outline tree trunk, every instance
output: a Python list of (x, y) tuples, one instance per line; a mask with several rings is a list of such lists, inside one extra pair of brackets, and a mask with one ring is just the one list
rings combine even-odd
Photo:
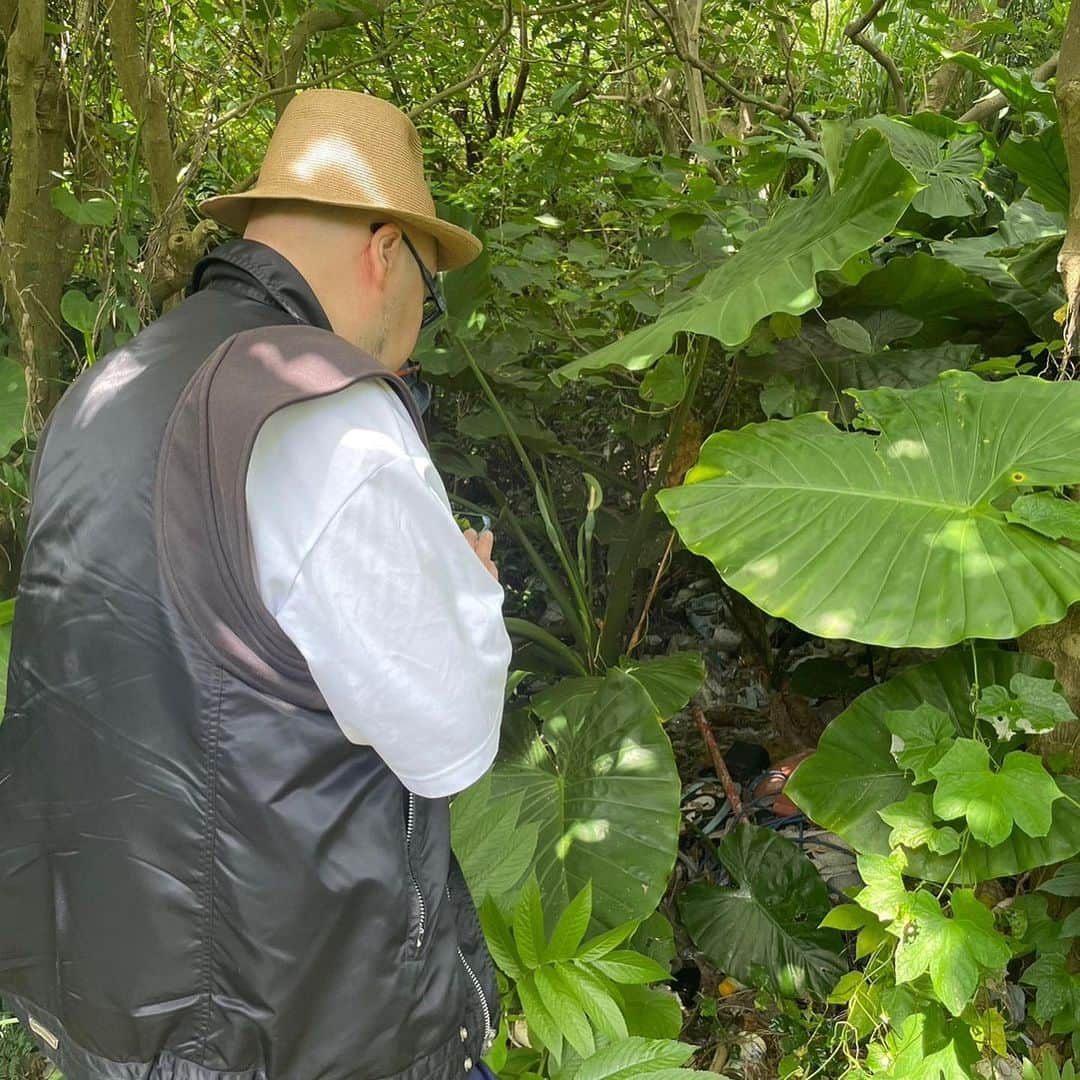
[(7, 44), (7, 68), (11, 134), (11, 158), (8, 207), (0, 231), (0, 277), (8, 314), (14, 325), (27, 380), (29, 405), (28, 428), (39, 428), (62, 392), (63, 353), (70, 345), (59, 323), (60, 300), (78, 254), (78, 227), (53, 207), (49, 195), (63, 169), (67, 121), (67, 105), (57, 64), (44, 31), (46, 0), (18, 0)]
[[(691, 135), (696, 143), (705, 144), (711, 142), (712, 132), (705, 95), (702, 71), (687, 62), (684, 67)], [(680, 46), (685, 55), (698, 59), (700, 53), (699, 40), (703, 0), (671, 0), (670, 9), (674, 26), (681, 39)]]
[[(1058, 269), (1063, 281), (1067, 298), (1067, 310), (1061, 371), (1073, 375), (1078, 348), (1078, 305), (1080, 289), (1080, 0), (1072, 0), (1059, 59), (1056, 95), (1070, 178), (1070, 214), (1065, 238), (1058, 259)], [(1059, 624), (1032, 629), (1019, 639), (1021, 650), (1044, 657), (1054, 664), (1055, 673), (1076, 713), (1080, 716), (1080, 608), (1080, 604), (1073, 606)], [(1074, 771), (1080, 770), (1080, 724), (1063, 725), (1039, 742), (1042, 751), (1069, 750), (1073, 755)]]

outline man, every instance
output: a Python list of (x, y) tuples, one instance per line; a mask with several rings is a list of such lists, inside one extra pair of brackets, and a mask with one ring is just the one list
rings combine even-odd
[(479, 778), (494, 758), (510, 651), (490, 535), (461, 534), (431, 459), (417, 401), (398, 373), (439, 302), (432, 275), (475, 258), (479, 241), (437, 217), (423, 175), (419, 138), (408, 117), (384, 101), (347, 91), (313, 90), (297, 95), (280, 118), (254, 189), (205, 201), (201, 209), (245, 234), (200, 261), (184, 301), (77, 379), (50, 416), (34, 465), (27, 547), (16, 603), (5, 719), (0, 729), (0, 993), (69, 1080), (450, 1080), (476, 1073), (500, 1023), (497, 982), (468, 890), (449, 845), (449, 797)]

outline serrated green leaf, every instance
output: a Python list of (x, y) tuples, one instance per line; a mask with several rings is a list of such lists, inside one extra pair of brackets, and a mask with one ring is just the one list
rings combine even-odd
[(689, 1079), (700, 1074), (678, 1068), (689, 1059), (695, 1048), (690, 1045), (669, 1040), (657, 1040), (631, 1036), (627, 1039), (602, 1048), (583, 1062), (572, 1080), (655, 1080), (658, 1074), (671, 1075), (671, 1070), (677, 1070), (675, 1077), (684, 1072)]
[(1068, 702), (1056, 688), (1055, 679), (1043, 679), (1017, 672), (1010, 681), (1009, 688), (993, 685), (985, 687), (976, 703), (976, 715), (990, 723), (999, 739), (1006, 741), (1018, 733), (1035, 733), (1053, 730), (1058, 724), (1076, 719)]
[(534, 972), (535, 985), (541, 1000), (563, 1036), (585, 1058), (595, 1051), (595, 1042), (590, 1024), (576, 997), (566, 986), (566, 979), (560, 971), (548, 963)]
[(973, 998), (982, 969), (997, 975), (1002, 972), (1012, 955), (1005, 938), (993, 929), (993, 915), (981, 904), (971, 890), (957, 890), (951, 896), (952, 918), (947, 918), (936, 899), (923, 889), (910, 896), (890, 930), (900, 939), (894, 956), (897, 983), (908, 983), (928, 972), (936, 995), (954, 1016), (958, 1016)]
[(519, 896), (515, 910), (513, 926), (515, 943), (522, 962), (527, 968), (534, 969), (540, 966), (546, 958), (546, 936), (541, 895), (534, 872), (526, 882)]
[(619, 1005), (608, 991), (603, 981), (590, 971), (580, 967), (576, 967), (566, 975), (572, 982), (580, 1004), (590, 1018), (596, 1030), (614, 1040), (626, 1038), (628, 1034), (627, 1026)]
[(509, 930), (497, 905), (491, 897), (487, 897), (478, 905), (477, 910), (488, 948), (495, 963), (508, 975), (514, 979), (520, 979), (525, 973), (525, 969)]
[(1036, 988), (1035, 1015), (1044, 1023), (1065, 1012), (1074, 1013), (1080, 1005), (1080, 978), (1069, 971), (1067, 957), (1064, 953), (1054, 952), (1040, 957), (1022, 974), (1020, 982)]
[(958, 739), (931, 772), (938, 782), (933, 798), (934, 812), (945, 820), (965, 817), (973, 837), (991, 847), (1005, 842), (1015, 825), (1030, 837), (1045, 837), (1051, 829), (1053, 802), (1064, 796), (1037, 756), (1019, 751), (1006, 755), (999, 771), (991, 771), (989, 752), (983, 744), (971, 739)]
[(1068, 953), (1072, 938), (1080, 935), (1080, 931), (1069, 925), (1070, 917), (1063, 921), (1049, 916), (1047, 897), (1036, 893), (1016, 896), (1004, 913), (1012, 925), (1014, 955), (1021, 956), (1034, 951), (1040, 954), (1055, 952)]
[(562, 1050), (562, 1034), (557, 1024), (540, 997), (534, 980), (535, 972), (531, 972), (523, 978), (517, 981), (515, 985), (524, 1013), (530, 1036), (535, 1035), (549, 1051), (557, 1065), (561, 1060)]
[(902, 852), (894, 852), (887, 856), (867, 853), (857, 855), (859, 873), (866, 886), (855, 896), (856, 903), (874, 914), (881, 920), (894, 920), (909, 897), (902, 875), (906, 867), (906, 858)]
[(1044, 491), (1022, 495), (1015, 500), (1006, 514), (1007, 519), (1021, 524), (1054, 540), (1065, 538), (1080, 542), (1080, 503)]
[(489, 771), (478, 781), (456, 797), (451, 805), (452, 845), (472, 894), (478, 904), (489, 895), (499, 900), (516, 887), (528, 869), (535, 853), (538, 832), (535, 824), (521, 823), (519, 819), (523, 796), (519, 793), (497, 799), (492, 796), (492, 775)]
[(928, 704), (922, 704), (915, 709), (904, 711), (891, 711), (884, 716), (885, 723), (892, 735), (892, 755), (900, 766), (911, 771), (917, 785), (933, 780), (930, 768), (938, 763), (956, 739), (956, 726), (952, 719), (943, 711)]
[(547, 960), (568, 960), (575, 956), (591, 919), (592, 907), (592, 893), (591, 882), (587, 882), (561, 915), (548, 944)]
[(910, 848), (927, 847), (936, 854), (946, 854), (960, 848), (960, 835), (951, 827), (936, 827), (931, 795), (914, 791), (908, 798), (878, 812), (884, 821), (892, 827), (889, 843), (894, 847), (904, 846)]
[[(835, 833), (857, 851), (884, 855), (890, 851), (888, 828), (877, 812), (906, 797), (913, 789), (909, 777), (900, 770), (890, 752), (891, 735), (884, 722), (884, 715), (928, 703), (949, 714), (958, 730), (972, 730), (971, 703), (974, 682), (971, 652), (964, 648), (915, 667), (861, 695), (831, 723), (819, 741), (817, 751), (794, 772), (784, 791), (816, 824)], [(1075, 800), (1058, 799), (1053, 806), (1053, 828), (1045, 838), (1032, 838), (1017, 829), (1005, 843), (991, 848), (971, 837), (959, 855), (938, 856), (923, 848), (907, 852), (910, 875), (930, 881), (967, 884), (1020, 874), (1033, 868), (1061, 863), (1080, 853), (1080, 781), (1067, 776), (1057, 777), (1058, 786)], [(974, 652), (981, 685), (1007, 685), (1018, 670), (1044, 679), (1053, 676), (1051, 665), (1033, 656), (980, 646)]]
[(925, 1009), (907, 1016), (898, 1029), (888, 1032), (882, 1045), (873, 1044), (866, 1057), (873, 1076), (882, 1080), (969, 1080), (976, 1075), (971, 1069), (981, 1056), (964, 1022), (944, 1025)]
[(592, 961), (592, 967), (617, 983), (633, 984), (665, 981), (671, 978), (671, 974), (650, 958), (628, 950), (617, 950), (608, 953), (604, 958)]
[(630, 920), (612, 929), (595, 936), (584, 943), (576, 955), (577, 959), (583, 961), (593, 961), (606, 955), (616, 948), (631, 935), (640, 924), (641, 920)]

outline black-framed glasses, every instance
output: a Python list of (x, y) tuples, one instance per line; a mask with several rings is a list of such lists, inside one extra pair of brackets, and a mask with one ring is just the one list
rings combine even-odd
[[(426, 293), (424, 300), (422, 312), (421, 331), (446, 313), (446, 308), (435, 279), (424, 264), (406, 233), (402, 229), (402, 237), (419, 268), (425, 285)], [(386, 221), (371, 224), (372, 233), (376, 232)]]

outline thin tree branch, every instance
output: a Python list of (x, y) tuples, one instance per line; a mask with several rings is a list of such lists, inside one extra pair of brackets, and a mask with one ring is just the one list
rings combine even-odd
[(489, 59), (502, 45), (509, 33), (511, 26), (511, 16), (509, 6), (504, 6), (503, 25), (487, 50), (469, 74), (459, 81), (445, 88), (426, 100), (408, 110), (408, 115), (412, 119), (445, 100), (456, 95), (484, 77)]
[(780, 106), (756, 95), (739, 90), (711, 66), (698, 58), (690, 56), (680, 45), (677, 32), (669, 17), (650, 0), (645, 0), (646, 4), (666, 27), (674, 49), (679, 60), (696, 68), (732, 97), (741, 102), (754, 105), (758, 108), (796, 124), (809, 140), (818, 141), (818, 135), (807, 119), (798, 113), (791, 106)]
[(168, 119), (164, 92), (157, 78), (150, 70), (140, 44), (137, 29), (137, 9), (135, 0), (112, 0), (108, 16), (110, 35), (113, 46), (113, 58), (124, 95), (139, 124), (143, 155), (147, 165), (156, 212), (163, 217), (177, 190), (177, 167)]
[(299, 72), (308, 43), (316, 34), (352, 26), (375, 19), (387, 6), (388, 0), (368, 0), (361, 5), (348, 12), (324, 8), (312, 8), (301, 15), (294, 26), (283, 51), (282, 66), (270, 79), (275, 88), (275, 107), (279, 118), (293, 95), (291, 87), (299, 81)]
[[(1003, 109), (1008, 107), (1009, 103), (1003, 94), (996, 90), (978, 101), (959, 118), (960, 122), (976, 122), (980, 123), (993, 117)], [(1052, 56), (1036, 69), (1032, 74), (1033, 81), (1044, 83), (1054, 76), (1058, 68), (1060, 53), (1056, 51)]]
[(896, 103), (897, 112), (905, 116), (909, 110), (903, 78), (894, 60), (865, 34), (865, 30), (884, 7), (888, 0), (874, 0), (873, 4), (864, 14), (850, 22), (844, 29), (844, 33), (851, 41), (869, 54), (885, 71), (889, 77)]

